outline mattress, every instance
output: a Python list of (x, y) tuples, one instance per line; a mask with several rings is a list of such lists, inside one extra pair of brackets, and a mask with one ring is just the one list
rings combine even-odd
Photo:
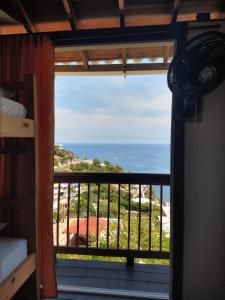
[(25, 107), (21, 104), (17, 102), (10, 99), (4, 97), (0, 97), (0, 114), (10, 115), (12, 116), (21, 117), (25, 117), (27, 113), (27, 111)]
[(27, 257), (27, 242), (25, 239), (21, 239), (5, 237), (1, 237), (0, 240), (0, 283)]

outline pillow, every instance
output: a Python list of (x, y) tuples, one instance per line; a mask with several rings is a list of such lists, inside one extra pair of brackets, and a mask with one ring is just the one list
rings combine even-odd
[(7, 98), (3, 97), (0, 96), (0, 114), (11, 115), (11, 116), (20, 117), (25, 117), (27, 113), (27, 112), (24, 106), (21, 104), (17, 102), (11, 100)]

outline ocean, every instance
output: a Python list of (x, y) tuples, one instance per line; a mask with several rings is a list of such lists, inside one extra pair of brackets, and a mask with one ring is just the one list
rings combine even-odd
[(144, 173), (160, 173), (166, 174), (170, 173), (170, 145), (166, 144), (70, 144), (64, 143), (63, 146), (66, 150), (70, 150), (79, 157), (82, 158), (92, 159), (97, 158), (102, 162), (106, 160), (112, 163), (120, 165), (124, 170), (125, 172)]
[[(120, 165), (124, 170), (125, 172), (142, 173), (147, 173), (170, 174), (170, 145), (166, 144), (73, 144), (63, 143), (63, 147), (67, 150), (69, 150), (82, 159), (83, 158), (92, 159), (96, 158), (103, 162), (107, 160), (112, 163)], [(169, 201), (170, 195), (170, 191), (168, 187), (163, 187), (164, 201)], [(155, 190), (156, 194), (159, 194), (159, 188), (156, 187)]]

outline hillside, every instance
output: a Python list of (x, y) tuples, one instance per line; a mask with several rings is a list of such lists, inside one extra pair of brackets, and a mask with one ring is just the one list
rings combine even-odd
[(108, 161), (101, 162), (100, 160), (96, 158), (92, 160), (86, 159), (81, 159), (73, 153), (72, 152), (65, 149), (58, 145), (54, 145), (54, 168), (55, 172), (87, 172), (108, 173), (123, 173), (124, 171), (122, 167), (116, 164), (113, 164)]

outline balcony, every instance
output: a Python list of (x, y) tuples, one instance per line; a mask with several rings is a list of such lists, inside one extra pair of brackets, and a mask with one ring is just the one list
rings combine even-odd
[[(54, 245), (57, 257), (56, 269), (58, 289), (60, 293), (58, 299), (67, 299), (65, 295), (69, 296), (74, 295), (81, 297), (76, 299), (109, 299), (114, 298), (137, 299), (168, 299), (169, 275), (169, 227), (170, 213), (169, 196), (170, 176), (165, 174), (97, 173), (56, 173), (54, 181), (53, 221)], [(88, 294), (88, 298), (82, 297)]]

